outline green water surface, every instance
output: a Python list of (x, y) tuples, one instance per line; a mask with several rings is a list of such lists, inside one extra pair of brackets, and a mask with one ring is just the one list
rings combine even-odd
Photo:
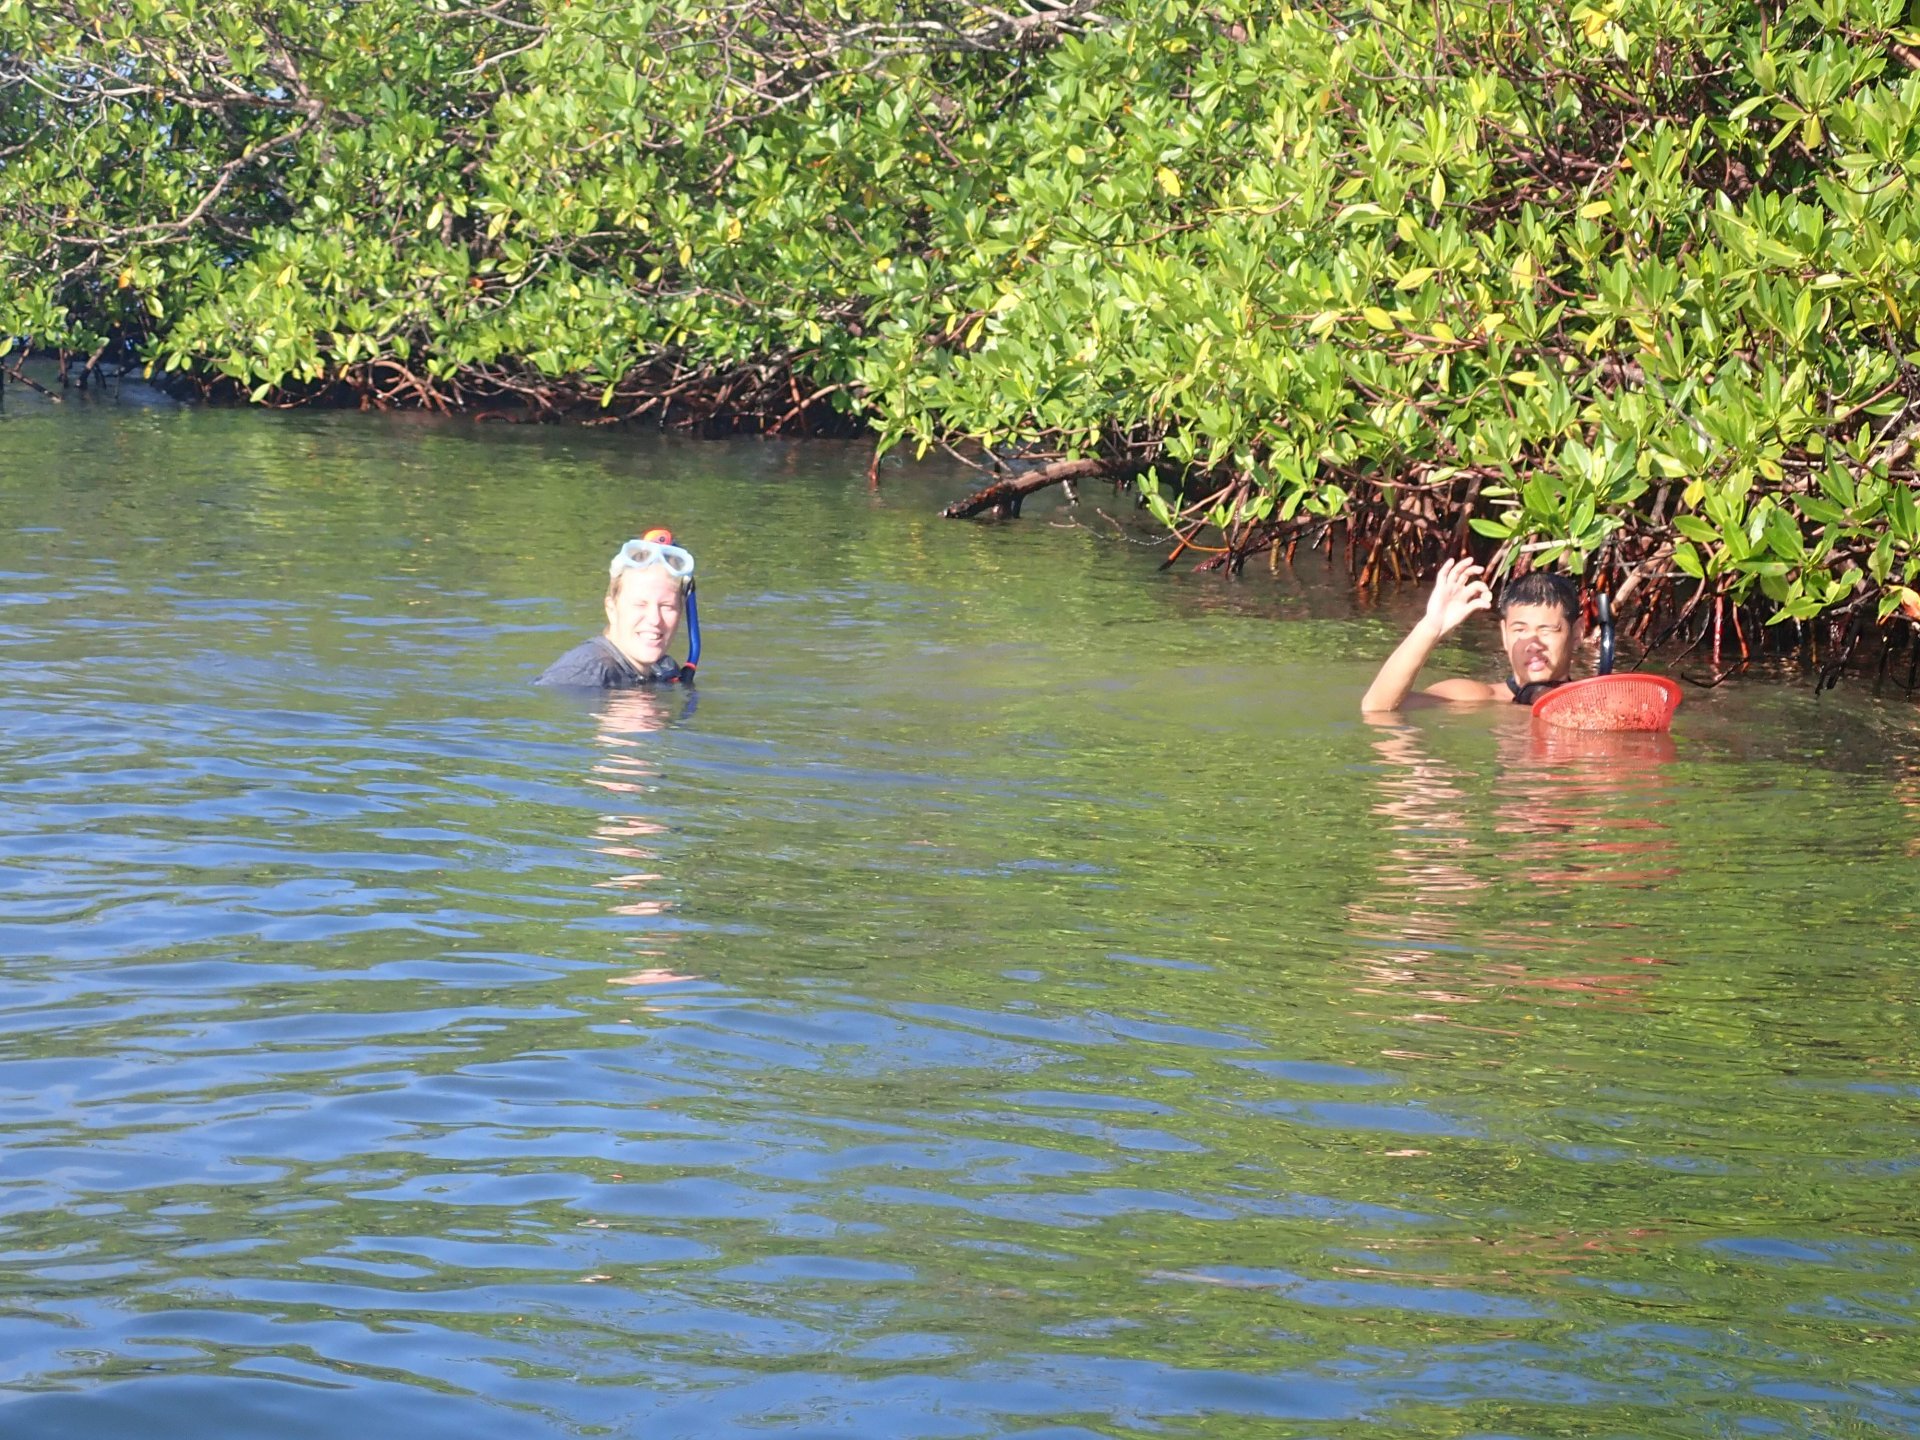
[[(863, 446), (677, 442), (660, 436), (339, 414), (268, 415), (133, 402), (0, 401), (0, 1431), (12, 1437), (1039, 1436), (1920, 1436), (1920, 1074), (1916, 1070), (1920, 745), (1906, 701), (1757, 680), (1690, 692), (1670, 743), (1550, 740), (1513, 713), (1426, 713), (1392, 726), (1361, 722), (1354, 701), (1418, 597), (1361, 613), (1316, 572), (1239, 580), (1156, 570), (1160, 551), (1115, 538), (1104, 493), (994, 527), (933, 518), (966, 481), (951, 471), (892, 469), (870, 494)], [(606, 558), (621, 538), (663, 521), (698, 553), (707, 650), (696, 704), (674, 694), (568, 699), (527, 682), (597, 622)], [(1496, 675), (1484, 635), (1447, 652), (1454, 670)]]

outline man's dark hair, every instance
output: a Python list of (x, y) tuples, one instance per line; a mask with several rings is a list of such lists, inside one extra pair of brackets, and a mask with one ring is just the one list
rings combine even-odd
[(1513, 606), (1547, 605), (1557, 607), (1571, 626), (1580, 616), (1579, 589), (1575, 581), (1564, 575), (1535, 571), (1510, 580), (1502, 588), (1495, 613), (1504, 620)]

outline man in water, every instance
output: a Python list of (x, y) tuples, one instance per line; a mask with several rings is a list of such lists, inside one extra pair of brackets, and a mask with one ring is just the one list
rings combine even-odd
[(1546, 690), (1566, 682), (1581, 635), (1578, 586), (1566, 577), (1534, 571), (1505, 584), (1497, 608), (1509, 674), (1504, 683), (1491, 684), (1466, 678), (1450, 678), (1411, 694), (1418, 673), (1440, 641), (1472, 615), (1495, 607), (1491, 588), (1480, 578), (1484, 567), (1465, 557), (1442, 564), (1423, 618), (1385, 662), (1360, 703), (1364, 713), (1392, 712), (1428, 697), (1442, 701), (1476, 703), (1502, 700), (1528, 705)]
[(681, 623), (695, 564), (691, 553), (673, 544), (670, 531), (652, 530), (643, 539), (628, 541), (613, 558), (605, 601), (606, 629), (558, 658), (538, 679), (536, 684), (603, 689), (626, 688), (691, 678), (691, 666), (685, 669), (667, 653)]

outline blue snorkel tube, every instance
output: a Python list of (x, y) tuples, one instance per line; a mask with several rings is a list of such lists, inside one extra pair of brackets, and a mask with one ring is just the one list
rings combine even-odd
[[(655, 678), (691, 685), (700, 660), (701, 643), (694, 576), (695, 560), (691, 553), (675, 544), (673, 533), (663, 526), (647, 530), (640, 538), (624, 543), (610, 566), (610, 574), (618, 575), (623, 568), (644, 569), (659, 563), (684, 584), (685, 612), (689, 641), (689, 651), (687, 661), (669, 676), (654, 671)], [(657, 664), (664, 665), (669, 657), (663, 656)]]
[(689, 642), (688, 656), (677, 676), (678, 683), (692, 685), (701, 655), (701, 642), (698, 616), (696, 583), (690, 580), (686, 592), (686, 613)]

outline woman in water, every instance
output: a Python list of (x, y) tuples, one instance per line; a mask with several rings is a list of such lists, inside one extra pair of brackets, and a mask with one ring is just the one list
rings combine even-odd
[[(551, 664), (535, 683), (546, 685), (606, 689), (692, 681), (699, 656), (698, 622), (693, 593), (694, 557), (673, 543), (671, 531), (655, 528), (640, 539), (627, 541), (612, 560), (605, 601), (606, 629), (573, 649)], [(685, 615), (689, 627), (689, 655), (684, 667), (667, 653)]]

